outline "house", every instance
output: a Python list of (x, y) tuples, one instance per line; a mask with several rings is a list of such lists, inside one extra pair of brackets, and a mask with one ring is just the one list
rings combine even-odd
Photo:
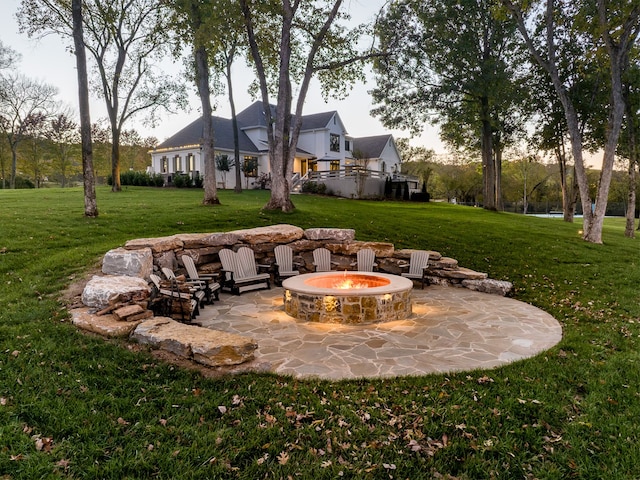
[[(350, 137), (337, 111), (330, 111), (303, 116), (293, 168), (292, 190), (298, 190), (307, 181), (328, 183), (327, 187), (338, 195), (354, 197), (382, 195), (386, 176), (400, 173), (401, 158), (391, 134), (359, 138)], [(268, 157), (267, 128), (262, 103), (258, 101), (237, 114), (242, 181), (245, 188), (258, 188), (269, 175), (270, 169)], [(192, 177), (203, 174), (204, 170), (201, 160), (202, 122), (199, 118), (160, 144), (151, 152), (152, 162), (150, 172), (163, 174), (166, 184), (171, 185), (176, 174), (186, 174)], [(215, 152), (216, 156), (226, 155), (230, 160), (234, 158), (234, 139), (231, 119), (214, 116), (213, 120)], [(364, 182), (372, 183), (366, 188), (356, 188), (356, 176), (362, 184), (364, 175), (368, 178)], [(222, 186), (220, 172), (216, 172), (217, 179)], [(332, 182), (342, 182), (340, 187), (332, 186)]]

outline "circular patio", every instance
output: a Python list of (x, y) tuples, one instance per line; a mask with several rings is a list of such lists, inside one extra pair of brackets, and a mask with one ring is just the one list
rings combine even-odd
[(271, 371), (301, 378), (310, 377), (334, 380), (360, 378), (375, 378), (492, 368), (535, 355), (557, 344), (562, 338), (562, 327), (551, 315), (531, 305), (509, 298), (452, 287), (431, 286), (424, 290), (413, 289), (413, 314), (407, 319), (359, 326), (302, 322), (286, 315), (283, 305), (283, 290), (279, 288), (244, 293), (239, 296), (223, 295), (220, 302), (202, 309), (194, 323), (210, 328), (251, 337), (259, 344), (254, 358), (257, 363), (269, 365)]

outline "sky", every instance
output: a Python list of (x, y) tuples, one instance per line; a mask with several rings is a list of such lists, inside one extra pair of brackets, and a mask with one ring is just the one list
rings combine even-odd
[[(38, 40), (29, 38), (24, 34), (19, 34), (16, 14), (20, 0), (0, 0), (0, 39), (4, 45), (12, 48), (23, 56), (16, 70), (29, 77), (58, 87), (58, 99), (75, 111), (77, 110), (77, 80), (75, 66), (75, 58), (66, 48), (67, 42), (58, 37), (51, 35)], [(369, 72), (366, 83), (356, 83), (347, 99), (324, 101), (316, 82), (312, 84), (305, 103), (304, 114), (309, 114), (336, 110), (340, 116), (350, 136), (359, 137), (391, 133), (397, 138), (410, 136), (406, 131), (385, 128), (379, 120), (370, 115), (372, 104), (368, 91), (375, 87), (373, 77)], [(161, 142), (196, 119), (199, 114), (199, 101), (194, 87), (188, 86), (191, 109), (174, 114), (161, 114), (159, 123), (154, 127), (145, 124), (143, 115), (135, 118), (125, 128), (135, 128), (143, 137), (154, 136)], [(386, 0), (347, 0), (344, 7), (351, 13), (353, 20), (358, 23), (372, 20)], [(245, 91), (252, 74), (249, 70), (238, 68), (234, 88), (237, 112), (256, 101)], [(439, 153), (445, 153), (445, 147), (440, 141), (435, 127), (425, 126), (424, 134), (411, 140), (411, 144), (432, 149)], [(91, 102), (91, 122), (107, 118), (103, 100), (93, 98)], [(230, 110), (224, 97), (219, 97), (214, 115), (230, 118)], [(167, 60), (165, 68), (176, 75), (183, 71), (182, 65)]]

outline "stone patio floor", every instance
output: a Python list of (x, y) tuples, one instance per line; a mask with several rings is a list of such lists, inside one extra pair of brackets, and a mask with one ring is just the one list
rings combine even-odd
[(243, 293), (240, 297), (221, 293), (221, 301), (205, 307), (193, 323), (209, 328), (249, 336), (257, 342), (256, 362), (268, 365), (270, 371), (302, 378), (309, 377), (334, 380), (342, 379), (388, 377), (490, 368), (533, 356), (557, 344), (562, 338), (561, 326), (551, 315), (531, 305), (512, 299), (461, 288), (431, 286), (423, 290), (413, 289), (413, 314), (409, 319), (362, 326), (308, 323), (291, 318), (284, 312), (281, 288)]

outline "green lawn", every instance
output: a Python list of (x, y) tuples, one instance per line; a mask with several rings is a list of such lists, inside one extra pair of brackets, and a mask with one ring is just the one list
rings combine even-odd
[[(81, 189), (0, 192), (0, 479), (71, 478), (254, 479), (419, 478), (640, 478), (640, 250), (638, 241), (623, 238), (624, 220), (607, 220), (603, 245), (586, 244), (579, 236), (581, 225), (436, 203), (365, 202), (309, 196), (294, 196), (297, 209), (293, 214), (262, 212), (268, 192), (221, 193), (222, 207), (201, 206), (202, 191), (130, 188), (118, 194), (98, 189), (99, 218), (84, 219)], [(557, 347), (535, 358), (492, 370), (408, 378), (340, 382), (304, 381), (267, 374), (246, 374), (214, 380), (156, 361), (150, 354), (133, 352), (125, 344), (82, 334), (72, 326), (60, 298), (62, 289), (97, 265), (104, 253), (130, 239), (193, 232), (221, 231), (286, 222), (303, 228), (325, 226), (355, 228), (358, 240), (392, 241), (397, 247), (429, 248), (458, 259), (462, 265), (514, 283), (516, 297), (552, 313), (563, 325), (564, 339)]]

